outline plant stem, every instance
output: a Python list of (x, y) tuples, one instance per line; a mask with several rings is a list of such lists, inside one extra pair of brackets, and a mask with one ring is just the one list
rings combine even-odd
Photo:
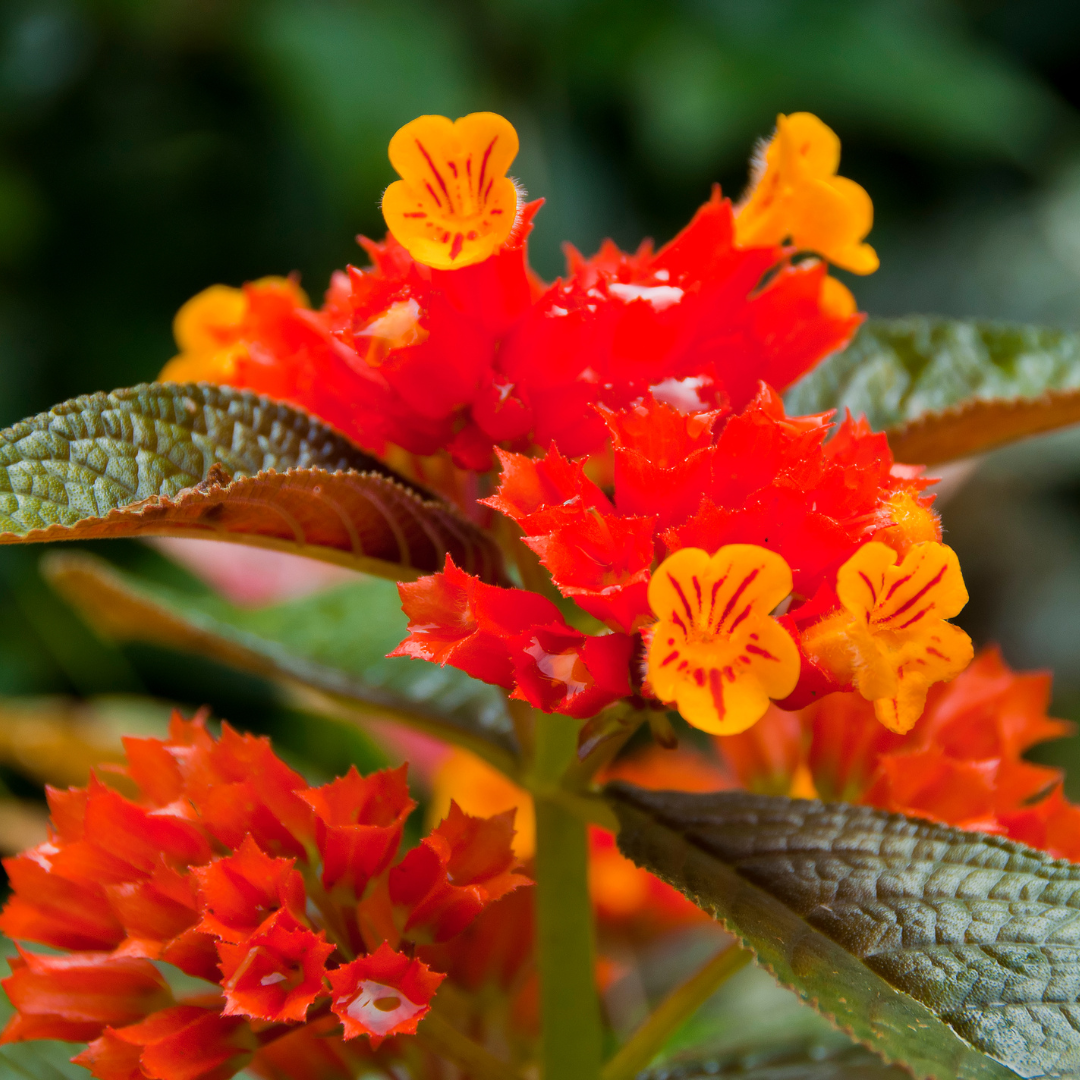
[(472, 1080), (520, 1080), (517, 1071), (511, 1066), (493, 1055), (484, 1047), (459, 1031), (455, 1026), (433, 1011), (418, 1024), (416, 1039), (433, 1053), (457, 1064)]
[(604, 1067), (601, 1074), (601, 1080), (631, 1080), (649, 1064), (670, 1037), (728, 978), (748, 963), (751, 958), (751, 953), (734, 943), (721, 951), (690, 978), (670, 992), (667, 996)]
[(536, 872), (538, 953), (541, 982), (541, 1013), (542, 1025), (541, 1074), (544, 1080), (597, 1080), (601, 1071), (602, 1043), (600, 1012), (595, 983), (595, 951), (593, 919), (587, 876), (588, 863), (587, 826), (581, 818), (564, 807), (555, 793), (544, 795), (544, 787), (552, 788), (574, 756), (579, 725), (565, 716), (552, 715), (537, 717), (534, 771), (537, 790), (535, 798), (537, 830)]

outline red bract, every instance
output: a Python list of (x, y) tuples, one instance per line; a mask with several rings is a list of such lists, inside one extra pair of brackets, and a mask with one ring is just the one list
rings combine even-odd
[(284, 918), (284, 926), (300, 926), (305, 918), (306, 895), (300, 874), (293, 868), (294, 860), (267, 857), (248, 835), (233, 855), (220, 859), (192, 871), (199, 885), (200, 910), (205, 912), (198, 928), (222, 941), (234, 943), (241, 942)]
[[(273, 1040), (304, 1025), (310, 1010), (321, 1035), (339, 1048), (320, 1051), (328, 1062), (356, 1059), (324, 1025), (332, 1006), (331, 983), (372, 986), (371, 965), (404, 995), (394, 1031), (414, 1031), (442, 977), (408, 956), (420, 940), (446, 940), (467, 927), (491, 901), (528, 881), (514, 871), (511, 822), (503, 816), (488, 821), (455, 813), (398, 867), (393, 866), (411, 803), (404, 768), (363, 777), (355, 772), (315, 789), (275, 757), (267, 741), (224, 728), (220, 740), (208, 733), (203, 715), (188, 723), (174, 714), (168, 739), (130, 740), (129, 776), (139, 784), (140, 796), (129, 800), (93, 778), (86, 789), (49, 793), (55, 819), (49, 841), (7, 863), (14, 893), (2, 918), (4, 928), (22, 938), (79, 950), (53, 957), (21, 951), (4, 986), (17, 1011), (2, 1035), (4, 1041), (57, 1038), (91, 1043), (79, 1059), (101, 1080), (222, 1080), (239, 1070), (262, 1043), (256, 1067), (273, 1076)], [(220, 986), (220, 994), (177, 1000), (151, 960), (163, 961)], [(359, 1023), (368, 1006), (386, 1020), (385, 995), (352, 1004), (345, 1038), (372, 1032), (376, 1044), (390, 1031), (374, 1019)], [(360, 920), (364, 906), (388, 914), (386, 935), (375, 933), (378, 920)], [(435, 862), (428, 876), (416, 875), (417, 853)], [(412, 891), (391, 890), (389, 879), (412, 882)]]
[(146, 1077), (174, 1080), (226, 1080), (246, 1065), (257, 1042), (243, 1020), (222, 1016), (218, 1009), (192, 1005), (180, 1005), (157, 1012), (142, 1022), (118, 1029), (109, 1028), (72, 1061), (87, 1067), (99, 1080), (141, 1080)]
[(342, 880), (361, 896), (368, 881), (387, 867), (394, 857), (400, 844), (405, 821), (417, 804), (409, 798), (405, 767), (380, 773), (363, 778), (353, 766), (346, 775), (303, 796), (316, 813), (318, 845), (323, 855), (322, 883), (329, 889)]
[(406, 934), (437, 943), (445, 941), (464, 930), (487, 905), (529, 881), (512, 870), (516, 863), (511, 846), (514, 814), (513, 810), (487, 818), (466, 816), (452, 800), (448, 817), (391, 871), (389, 877), (389, 895), (393, 904), (409, 911), (403, 929)]
[(422, 962), (397, 953), (384, 943), (378, 950), (341, 967), (328, 975), (333, 995), (332, 1008), (344, 1025), (346, 1039), (366, 1034), (376, 1049), (388, 1035), (415, 1033), (418, 1023), (429, 1010), (429, 1003), (445, 976), (432, 971)]
[(528, 591), (488, 585), (458, 569), (448, 557), (444, 572), (399, 585), (403, 609), (409, 617), (410, 634), (389, 656), (409, 656), (460, 668), (476, 678), (514, 690), (513, 696), (544, 710), (586, 717), (631, 692), (627, 671), (633, 642), (625, 635), (588, 636), (568, 626), (557, 607), (549, 599)]
[(389, 235), (383, 244), (362, 240), (373, 266), (335, 274), (322, 311), (307, 310), (297, 287), (272, 279), (247, 286), (243, 292), (215, 287), (188, 303), (177, 325), (182, 354), (162, 373), (167, 380), (208, 379), (261, 391), (309, 409), (377, 453), (391, 443), (421, 456), (445, 449), (463, 469), (488, 470), (495, 444), (519, 449), (556, 440), (565, 452), (578, 456), (602, 449), (608, 434), (592, 405), (624, 408), (651, 391), (701, 405), (729, 399), (739, 408), (753, 396), (759, 378), (783, 388), (849, 339), (860, 321), (842, 288), (826, 277), (826, 265), (812, 260), (793, 267), (783, 246), (735, 247), (731, 204), (716, 192), (681, 234), (655, 253), (648, 243), (629, 256), (608, 241), (592, 260), (571, 252), (567, 276), (545, 288), (527, 266), (526, 242), (539, 202), (523, 207), (515, 230), (490, 259), (460, 269), (439, 270), (418, 263)]

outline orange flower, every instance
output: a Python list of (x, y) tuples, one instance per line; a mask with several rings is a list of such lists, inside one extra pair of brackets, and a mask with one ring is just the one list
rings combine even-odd
[(867, 192), (853, 181), (837, 175), (840, 157), (840, 142), (835, 133), (816, 116), (805, 112), (778, 116), (776, 131), (758, 162), (751, 189), (738, 211), (735, 236), (740, 246), (780, 243), (787, 239), (799, 250), (816, 252), (835, 265), (858, 274), (872, 274), (880, 264), (874, 249), (862, 241), (872, 227), (873, 207)]
[(913, 544), (900, 562), (895, 549), (876, 541), (865, 544), (840, 569), (835, 590), (843, 608), (805, 630), (802, 637), (803, 650), (843, 685), (853, 683), (864, 698), (873, 701), (878, 719), (892, 731), (903, 733), (912, 727), (922, 712), (930, 685), (953, 678), (969, 664), (974, 652), (968, 635), (946, 621), (961, 610), (969, 599), (955, 553), (945, 545), (930, 541)]
[(722, 547), (713, 557), (698, 548), (681, 548), (660, 565), (649, 584), (648, 601), (659, 621), (652, 630), (648, 661), (648, 677), (654, 693), (663, 701), (675, 702), (682, 716), (695, 727), (717, 734), (731, 734), (748, 728), (765, 712), (770, 698), (783, 699), (793, 692), (801, 670), (798, 650), (791, 636), (769, 614), (792, 591), (791, 571), (782, 557), (757, 545), (735, 544)]
[(382, 210), (391, 233), (418, 263), (441, 270), (456, 269), (486, 260), (508, 237), (514, 226), (518, 209), (517, 185), (504, 175), (519, 151), (517, 133), (509, 122), (495, 113), (480, 112), (452, 121), (443, 116), (424, 115), (404, 126), (390, 139), (389, 161), (402, 179), (391, 184), (383, 195)]

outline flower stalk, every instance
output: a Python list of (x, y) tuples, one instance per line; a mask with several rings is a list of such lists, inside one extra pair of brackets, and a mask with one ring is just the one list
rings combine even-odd
[[(598, 1080), (602, 1055), (602, 1028), (595, 979), (595, 945), (592, 909), (589, 896), (587, 826), (582, 818), (568, 810), (554, 792), (536, 795), (537, 848), (536, 853), (537, 944), (541, 984), (541, 1075), (550, 1080)], [(536, 726), (535, 774), (538, 788), (551, 784), (563, 772), (575, 753), (579, 724), (568, 718), (552, 715)]]

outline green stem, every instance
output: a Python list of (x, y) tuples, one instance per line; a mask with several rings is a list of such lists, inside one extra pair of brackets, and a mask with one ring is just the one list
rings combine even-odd
[[(587, 879), (588, 857), (586, 822), (565, 807), (552, 788), (575, 754), (578, 724), (565, 717), (554, 715), (537, 717), (534, 774), (538, 790), (535, 798), (537, 830), (536, 877), (538, 955), (541, 981), (542, 1077), (546, 1080), (599, 1080), (602, 1051), (601, 1019), (595, 981), (595, 949), (593, 919)], [(553, 793), (542, 794), (545, 786)]]
[(604, 1067), (601, 1074), (601, 1080), (630, 1080), (647, 1067), (669, 1038), (727, 979), (750, 961), (752, 955), (735, 943), (721, 951), (695, 974), (672, 991), (668, 995)]

